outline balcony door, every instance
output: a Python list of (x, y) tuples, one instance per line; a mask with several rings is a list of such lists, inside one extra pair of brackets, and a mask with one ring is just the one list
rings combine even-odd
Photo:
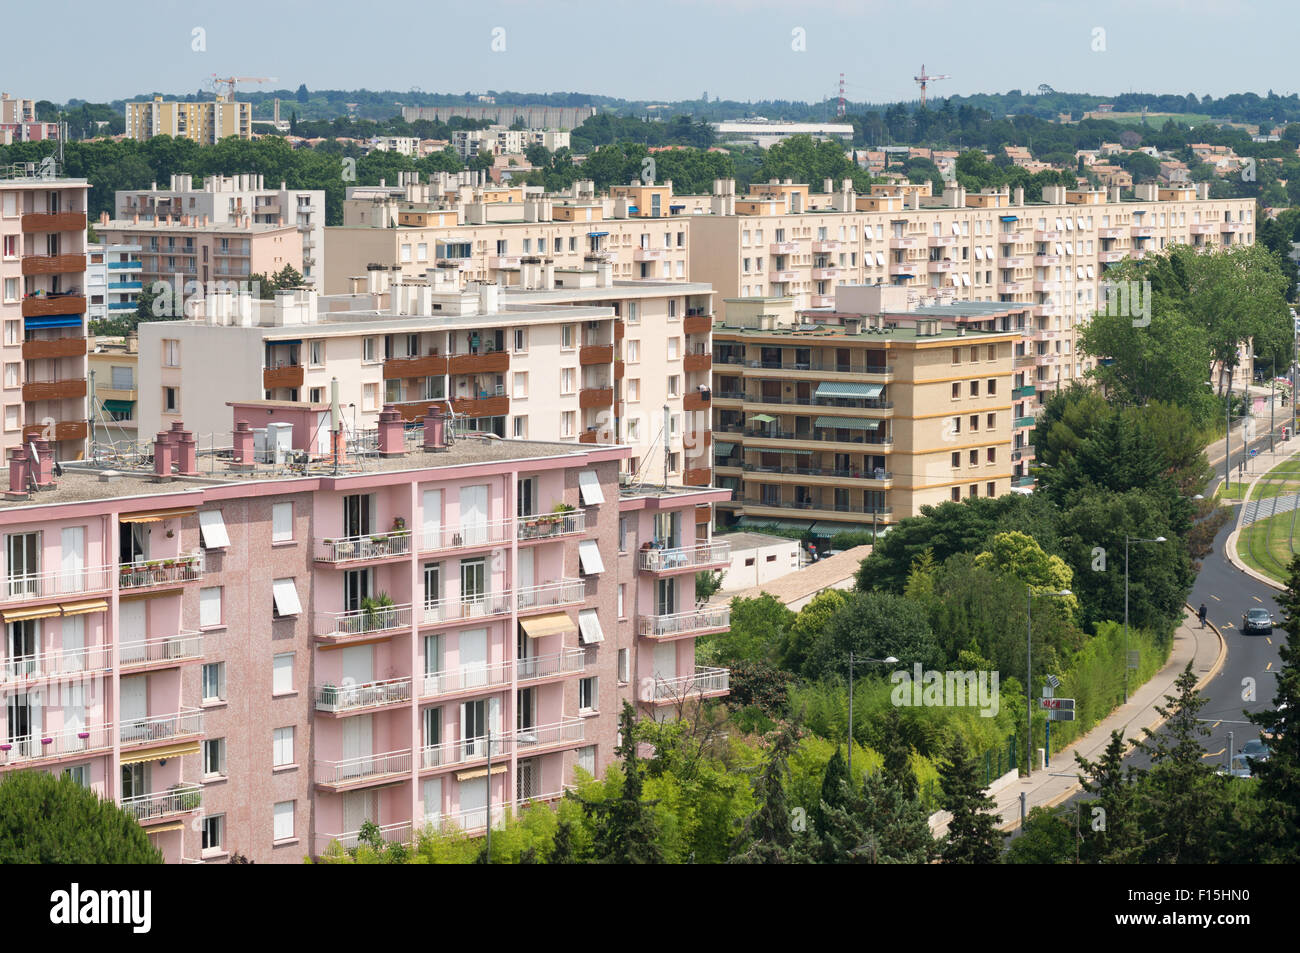
[(20, 756), (30, 756), (33, 752), (34, 735), (40, 731), (43, 726), (40, 701), (38, 696), (19, 693), (8, 697), (6, 704), (7, 726), (6, 742), (13, 746), (15, 753)]
[(472, 687), (486, 685), (488, 681), (487, 674), (488, 657), (487, 628), (460, 631), (458, 642), (458, 659), (463, 687)]
[(373, 753), (373, 731), (371, 715), (361, 715), (343, 719), (343, 751), (342, 760), (346, 763), (340, 777), (361, 777), (370, 772), (370, 763)]
[(461, 488), (459, 501), (461, 532), (464, 544), (469, 545), (481, 544), (488, 541), (488, 485), (475, 485)]
[(423, 781), (423, 802), (424, 818), (427, 823), (436, 824), (443, 812), (442, 784), (442, 778), (431, 778)]
[(374, 680), (373, 665), (373, 646), (369, 645), (346, 646), (341, 650), (342, 678), (344, 686), (355, 686), (369, 683)]
[(147, 676), (141, 675), (122, 678), (120, 682), (119, 718), (122, 741), (134, 741), (143, 740), (147, 737), (145, 721), (148, 716), (148, 707)]
[(423, 491), (421, 508), (423, 537), (426, 548), (435, 548), (441, 546), (442, 524), (442, 491), (438, 489), (427, 489)]
[(365, 822), (378, 823), (378, 792), (372, 790), (347, 792), (343, 794), (343, 825), (346, 833), (358, 833)]
[(344, 538), (365, 537), (371, 535), (372, 527), (375, 523), (375, 502), (373, 494), (356, 494), (343, 497), (343, 534)]
[(540, 759), (533, 759), (518, 761), (518, 767), (516, 793), (518, 800), (523, 801), (537, 797), (541, 792), (541, 781), (542, 775)]
[(7, 623), (6, 659), (6, 674), (11, 678), (28, 676), (37, 674), (38, 668), (39, 636), (37, 627), (40, 623), (36, 620), (24, 620)]
[(147, 637), (147, 612), (148, 600), (119, 601), (119, 630), (120, 656), (123, 661), (143, 661), (145, 657), (145, 648), (143, 644)]
[(517, 587), (523, 589), (529, 589), (535, 585), (534, 555), (535, 549), (531, 548), (519, 548), (518, 553), (518, 572)]
[(122, 765), (120, 770), (121, 774), (121, 799), (126, 799), (150, 794), (150, 769), (151, 765), (147, 762), (141, 763)]
[(676, 605), (676, 584), (674, 579), (661, 579), (657, 581), (656, 604), (656, 614), (661, 616), (674, 614), (677, 610)]
[(119, 528), (119, 562), (124, 564), (139, 563), (149, 560), (149, 523), (122, 523)]
[(367, 569), (348, 570), (343, 573), (344, 591), (344, 610), (350, 612), (360, 610), (363, 601), (371, 595), (371, 570)]
[(40, 547), (41, 535), (38, 531), (32, 533), (12, 534), (7, 537), (6, 546), (7, 551), (6, 570), (9, 596), (40, 595)]
[(500, 753), (503, 747), (500, 738), (500, 700), (496, 697), (469, 701), (461, 703), (461, 731), (462, 759), (466, 760), (487, 756), (488, 752), (486, 738), (490, 730), (493, 739), (492, 750), (493, 754)]
[(654, 667), (654, 678), (666, 680), (677, 677), (676, 643), (671, 641), (656, 643), (653, 650), (652, 663)]
[(487, 593), (486, 582), (486, 565), (483, 557), (469, 560), (462, 560), (460, 564), (460, 589), (462, 604), (476, 605), (482, 602)]
[(83, 591), (86, 587), (84, 579), (85, 561), (85, 527), (64, 527), (61, 532), (61, 592), (72, 593)]
[(487, 802), (489, 778), (485, 777), (458, 782), (459, 807), (461, 820), (460, 827), (464, 830), (472, 830), (486, 827), (488, 822), (487, 815)]
[[(65, 616), (62, 622), (62, 670), (68, 672), (85, 671), (88, 667), (85, 646), (85, 615)], [(131, 603), (119, 603), (119, 616), (120, 609)]]
[(517, 515), (521, 517), (534, 515), (538, 514), (538, 480), (535, 476), (520, 479), (517, 486)]

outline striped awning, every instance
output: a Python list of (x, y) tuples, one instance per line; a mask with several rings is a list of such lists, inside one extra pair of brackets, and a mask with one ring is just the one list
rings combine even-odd
[(107, 399), (102, 402), (106, 411), (120, 413), (132, 413), (135, 401), (125, 400)]
[(807, 520), (795, 520), (776, 518), (753, 517), (747, 516), (741, 516), (736, 525), (746, 528), (760, 530), (764, 528), (774, 528), (795, 530), (801, 532), (807, 530), (811, 523)]
[(157, 834), (183, 829), (185, 826), (185, 822), (180, 821), (154, 826), (150, 826), (146, 833), (151, 836)]
[(879, 397), (883, 390), (883, 385), (874, 383), (844, 382), (826, 382), (818, 385), (815, 393), (815, 397), (840, 397), (874, 399)]
[[(784, 454), (792, 454), (804, 456), (810, 456), (813, 451), (808, 449), (786, 448), (781, 448), (778, 452)], [(774, 452), (769, 450), (764, 452)]]
[(873, 431), (879, 429), (881, 423), (880, 419), (826, 416), (818, 416), (815, 420), (815, 426), (822, 428), (857, 430), (866, 431)]
[(555, 634), (560, 634), (574, 630), (579, 626), (564, 612), (560, 612), (519, 620), (528, 638), (539, 638)]
[[(458, 772), (456, 776), (457, 781), (463, 781), (472, 780), (488, 776), (488, 768), (481, 768)], [(503, 773), (507, 770), (507, 766), (503, 764), (492, 767), (491, 772), (494, 775)]]
[(735, 447), (735, 444), (722, 441), (718, 441), (714, 443), (716, 453), (726, 456), (731, 454)]
[(9, 610), (2, 611), (3, 618), (6, 623), (57, 616), (62, 613), (58, 605), (33, 608)]
[(120, 765), (127, 765), (154, 761), (191, 754), (197, 754), (200, 750), (200, 743), (195, 741), (154, 748), (130, 754), (123, 754), (120, 759)]
[(191, 515), (197, 512), (196, 507), (181, 508), (146, 511), (119, 515), (119, 523), (139, 523), (154, 522)]
[(61, 608), (64, 615), (67, 616), (79, 615), (97, 612), (106, 611), (109, 607), (107, 601), (101, 600), (93, 600), (91, 601), (63, 604)]

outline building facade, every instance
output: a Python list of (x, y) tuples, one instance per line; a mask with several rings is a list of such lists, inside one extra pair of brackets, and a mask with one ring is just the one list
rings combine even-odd
[(213, 101), (190, 102), (166, 101), (160, 95), (151, 102), (125, 103), (125, 134), (136, 141), (144, 141), (159, 135), (188, 139), (201, 144), (213, 144), (225, 138), (233, 136), (251, 140), (251, 104), (221, 99)]
[(92, 447), (104, 446), (124, 450), (135, 445), (138, 439), (138, 336), (133, 334), (120, 337), (94, 336), (88, 358), (90, 397), (90, 427)]
[(87, 298), (87, 317), (89, 322), (103, 321), (121, 315), (137, 311), (139, 294), (143, 287), (141, 279), (142, 264), (141, 257), (142, 247), (138, 245), (93, 243), (88, 245), (88, 259), (86, 275)]
[(6, 93), (0, 93), (0, 145), (8, 145), (16, 142), (41, 141), (59, 138), (59, 123), (41, 122), (36, 119), (36, 105), (35, 100), (11, 97)]

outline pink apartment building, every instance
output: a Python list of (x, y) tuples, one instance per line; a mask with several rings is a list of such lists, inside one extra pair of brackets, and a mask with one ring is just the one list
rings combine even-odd
[[(471, 437), (455, 438), (437, 410), (408, 435), (396, 410), (385, 411), (368, 453), (304, 453), (316, 418), (295, 402), (258, 401), (234, 405), (234, 447), (210, 456), (197, 454), (193, 436), (178, 424), (155, 440), (151, 469), (109, 471), (69, 462), (57, 478), (49, 445), (42, 440), (10, 451), (8, 493), (0, 505), (3, 552), (0, 771), (34, 769), (65, 773), (134, 813), (169, 861), (221, 862), (237, 851), (257, 862), (297, 863), (336, 840), (350, 847), (368, 819), (390, 839), (409, 840), (425, 825), (480, 831), (506, 807), (559, 797), (578, 767), (598, 774), (613, 757), (619, 708), (628, 699), (645, 713), (669, 717), (681, 700), (726, 694), (727, 671), (694, 666), (694, 637), (728, 626), (728, 612), (695, 609), (693, 572), (727, 565), (727, 544), (702, 542), (709, 509), (730, 492), (704, 487), (620, 486), (619, 463), (630, 448)], [(288, 438), (280, 463), (259, 461), (249, 423), (283, 429)]]

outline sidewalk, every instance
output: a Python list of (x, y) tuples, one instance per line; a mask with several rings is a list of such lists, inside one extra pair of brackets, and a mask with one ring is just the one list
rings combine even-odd
[(1253, 474), (1248, 474), (1249, 484), (1244, 498), (1240, 503), (1237, 514), (1236, 527), (1225, 541), (1225, 555), (1234, 567), (1258, 581), (1279, 591), (1286, 589), (1281, 583), (1249, 567), (1238, 555), (1238, 541), (1242, 531), (1246, 505), (1250, 500), (1257, 484), (1268, 472), (1300, 450), (1300, 438), (1294, 435), (1286, 441), (1277, 441), (1276, 451), (1263, 451), (1250, 463), (1254, 470)]
[[(1020, 793), (1026, 793), (1026, 814), (1034, 807), (1050, 807), (1062, 803), (1080, 790), (1074, 753), (1078, 752), (1091, 761), (1098, 760), (1109, 743), (1112, 731), (1119, 729), (1127, 740), (1145, 740), (1144, 727), (1154, 730), (1164, 721), (1154, 707), (1164, 703), (1165, 696), (1174, 692), (1174, 683), (1190, 660), (1198, 677), (1198, 689), (1204, 687), (1221, 669), (1226, 658), (1226, 643), (1211, 623), (1202, 630), (1195, 612), (1188, 606), (1182, 623), (1176, 631), (1170, 658), (1166, 665), (1144, 684), (1131, 692), (1127, 703), (1120, 706), (1084, 736), (1065, 748), (1052, 753), (1046, 771), (1036, 766), (1031, 777), (1015, 779), (995, 795), (1001, 830), (1010, 831), (1020, 825)], [(936, 837), (946, 832), (946, 822), (936, 830)]]

